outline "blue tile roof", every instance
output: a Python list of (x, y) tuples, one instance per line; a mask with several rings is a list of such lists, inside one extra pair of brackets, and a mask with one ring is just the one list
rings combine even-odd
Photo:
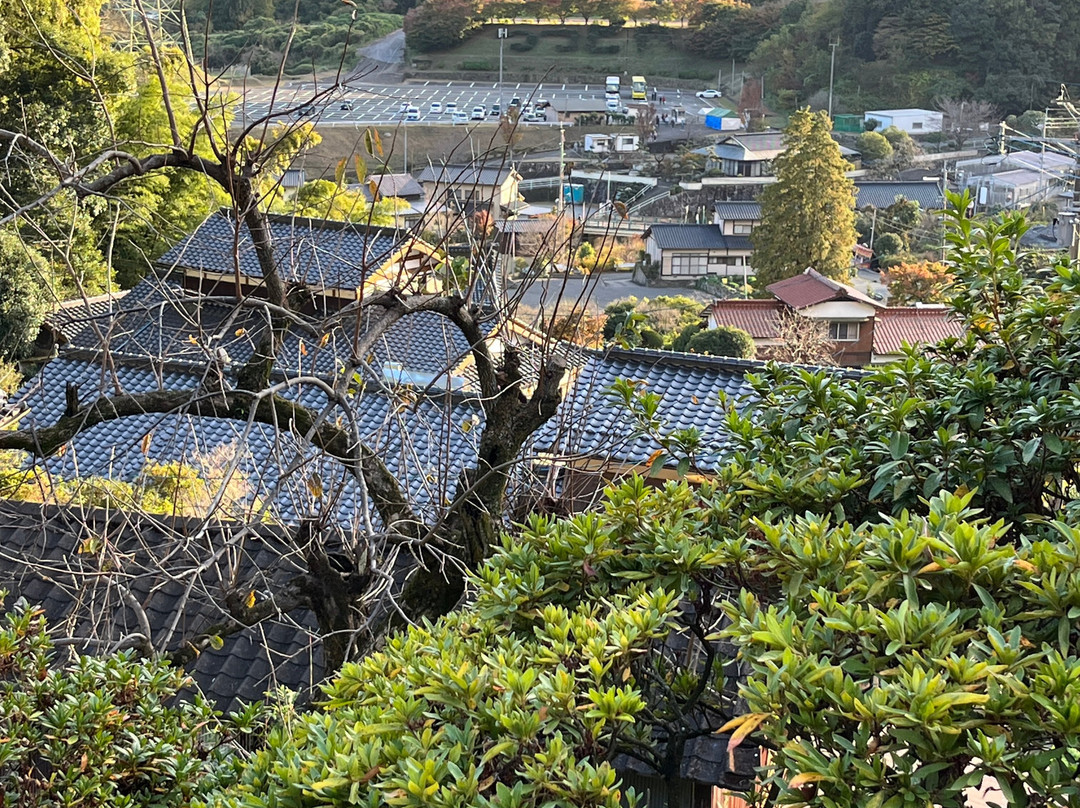
[(593, 356), (577, 378), (558, 415), (541, 430), (536, 439), (537, 449), (562, 455), (607, 459), (627, 465), (645, 463), (660, 446), (653, 438), (636, 435), (636, 421), (623, 406), (606, 395), (606, 391), (619, 379), (639, 382), (648, 390), (661, 396), (659, 415), (668, 430), (696, 427), (701, 434), (703, 447), (695, 462), (701, 470), (716, 469), (729, 449), (729, 443), (721, 426), (725, 413), (719, 404), (719, 394), (723, 392), (739, 401), (741, 406), (751, 405), (756, 400), (746, 381), (746, 374), (762, 368), (761, 362), (638, 349), (633, 351), (615, 350)]
[(749, 239), (745, 236), (724, 236), (717, 224), (653, 224), (644, 235), (652, 238), (660, 250), (675, 249), (714, 249), (718, 250), (731, 249), (749, 249)]
[[(389, 228), (367, 228), (361, 225), (295, 217), (271, 216), (269, 223), (277, 264), (285, 281), (299, 281), (316, 288), (357, 289), (399, 249), (410, 242), (411, 236)], [(262, 271), (246, 226), (241, 222), (238, 232), (234, 221), (227, 213), (217, 212), (208, 217), (199, 228), (158, 260), (158, 265), (170, 269), (176, 267), (225, 274), (233, 273), (237, 264), (242, 275), (255, 279), (262, 278)], [(234, 245), (238, 245), (238, 258), (234, 257)]]

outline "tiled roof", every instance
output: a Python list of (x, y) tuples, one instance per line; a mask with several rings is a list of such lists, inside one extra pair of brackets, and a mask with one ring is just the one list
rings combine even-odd
[(653, 224), (644, 234), (646, 238), (652, 238), (660, 250), (673, 249), (748, 249), (749, 240), (745, 237), (724, 236), (716, 224)]
[(756, 201), (725, 201), (714, 203), (714, 211), (719, 218), (725, 221), (759, 221), (761, 217), (761, 203)]
[[(298, 217), (271, 216), (269, 223), (279, 269), (285, 281), (298, 281), (315, 288), (357, 289), (369, 275), (382, 267), (399, 248), (406, 246), (413, 240), (413, 236), (388, 228), (367, 228), (361, 225)], [(176, 267), (226, 274), (234, 272), (234, 246), (237, 236), (233, 219), (225, 213), (217, 212), (208, 217), (198, 229), (159, 259), (158, 264), (169, 269)], [(239, 272), (249, 278), (262, 278), (262, 271), (245, 224), (241, 223), (239, 230)]]
[[(74, 507), (1, 501), (0, 512), (0, 585), (44, 610), (45, 617), (56, 632), (76, 637), (91, 636), (100, 643), (84, 649), (95, 653), (143, 630), (112, 575), (94, 576), (94, 556), (79, 552), (85, 538), (105, 539), (117, 558), (124, 558), (123, 582), (147, 616), (156, 650), (169, 653), (180, 649), (182, 641), (221, 622), (225, 617), (213, 599), (202, 594), (220, 589), (220, 576), (231, 572), (213, 562), (201, 569), (204, 561), (233, 541), (238, 574), (260, 601), (270, 596), (292, 571), (290, 559), (295, 551), (281, 530), (265, 525), (222, 524)], [(279, 685), (304, 692), (322, 677), (321, 648), (312, 638), (317, 628), (314, 617), (307, 611), (296, 611), (287, 620), (274, 617), (225, 638), (222, 649), (206, 648), (188, 668), (198, 686), (222, 710), (234, 709), (242, 701), (258, 701)], [(239, 530), (254, 528), (254, 535), (239, 541)], [(194, 576), (195, 585), (188, 594), (187, 583)], [(176, 631), (168, 635), (175, 619)]]
[(952, 314), (950, 310), (943, 306), (917, 306), (915, 307), (892, 307), (879, 310), (876, 314), (874, 324), (873, 351), (875, 355), (895, 354), (899, 353), (903, 344), (907, 343), (912, 345), (934, 343), (949, 337), (963, 337), (964, 327)]
[(375, 181), (379, 195), (383, 197), (396, 197), (406, 199), (416, 199), (422, 197), (424, 192), (422, 186), (408, 173), (385, 174), (369, 176), (365, 182), (359, 185), (359, 189), (370, 202), (371, 196), (370, 182)]
[(923, 210), (941, 209), (944, 205), (944, 198), (940, 184), (934, 181), (867, 181), (855, 180), (856, 196), (856, 207), (860, 209), (870, 207), (881, 209), (892, 205), (898, 197), (917, 202)]
[(780, 313), (785, 306), (779, 300), (720, 300), (713, 303), (709, 311), (714, 326), (725, 326), (739, 328), (747, 332), (756, 340), (775, 339), (778, 335), (777, 326)]
[(719, 393), (723, 392), (737, 399), (744, 406), (753, 403), (752, 393), (745, 379), (746, 373), (760, 369), (761, 362), (638, 349), (633, 351), (615, 350), (595, 354), (581, 371), (558, 414), (541, 429), (536, 438), (536, 448), (562, 456), (608, 459), (621, 464), (644, 464), (660, 446), (650, 437), (637, 435), (635, 419), (623, 406), (606, 395), (606, 391), (619, 379), (637, 382), (662, 397), (658, 413), (668, 429), (696, 427), (701, 433), (702, 449), (695, 461), (699, 469), (706, 471), (719, 467), (729, 449), (727, 438), (721, 427), (725, 414), (719, 403)]
[(812, 268), (808, 268), (802, 273), (769, 285), (766, 289), (777, 298), (796, 310), (828, 301), (850, 299), (881, 308), (881, 304), (854, 288), (825, 277)]
[(416, 178), (419, 183), (435, 183), (446, 185), (472, 186), (476, 185), (495, 186), (502, 185), (511, 175), (513, 168), (508, 164), (479, 165), (472, 164), (468, 165), (426, 165)]

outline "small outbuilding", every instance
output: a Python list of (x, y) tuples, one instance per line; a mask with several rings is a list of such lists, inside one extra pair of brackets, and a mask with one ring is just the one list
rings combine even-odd
[(877, 121), (879, 125), (875, 127), (878, 131), (893, 126), (912, 135), (916, 135), (942, 131), (943, 112), (916, 108), (905, 108), (903, 109), (890, 109), (867, 111), (863, 115), (864, 126), (872, 121)]
[(724, 108), (713, 108), (706, 113), (705, 118), (705, 124), (708, 128), (721, 131), (732, 131), (742, 128), (742, 121), (739, 115), (735, 111)]

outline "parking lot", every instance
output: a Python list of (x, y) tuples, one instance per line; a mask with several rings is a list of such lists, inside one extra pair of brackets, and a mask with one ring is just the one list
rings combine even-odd
[[(389, 124), (400, 120), (402, 104), (407, 103), (418, 107), (421, 123), (450, 125), (452, 116), (445, 111), (446, 103), (456, 103), (457, 111), (469, 114), (474, 106), (483, 105), (488, 112), (493, 104), (500, 103), (504, 110), (514, 96), (524, 103), (544, 99), (559, 107), (567, 99), (595, 101), (600, 110), (604, 105), (604, 87), (602, 83), (584, 85), (504, 83), (501, 92), (497, 82), (428, 82), (407, 85), (358, 85), (335, 94), (316, 107), (310, 117), (325, 125)], [(283, 114), (307, 102), (317, 91), (311, 83), (280, 88), (274, 102), (274, 110)], [(248, 120), (265, 116), (269, 112), (272, 89), (262, 88), (247, 90), (244, 117)], [(439, 102), (444, 110), (440, 115), (430, 112), (432, 102)], [(679, 104), (678, 91), (671, 91), (670, 103)], [(629, 101), (629, 88), (623, 88), (623, 101)], [(351, 102), (352, 109), (341, 108)]]

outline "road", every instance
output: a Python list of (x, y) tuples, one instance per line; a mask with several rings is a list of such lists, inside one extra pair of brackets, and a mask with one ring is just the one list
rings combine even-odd
[[(653, 298), (663, 295), (685, 295), (700, 301), (704, 304), (713, 300), (712, 296), (690, 287), (644, 287), (633, 282), (629, 273), (603, 273), (585, 278), (575, 277), (567, 278), (559, 277), (531, 283), (522, 294), (521, 302), (528, 306), (550, 310), (558, 304), (561, 309), (580, 307), (580, 300), (592, 311), (600, 311), (612, 302), (629, 296)], [(513, 287), (511, 293), (517, 292), (518, 287)]]

